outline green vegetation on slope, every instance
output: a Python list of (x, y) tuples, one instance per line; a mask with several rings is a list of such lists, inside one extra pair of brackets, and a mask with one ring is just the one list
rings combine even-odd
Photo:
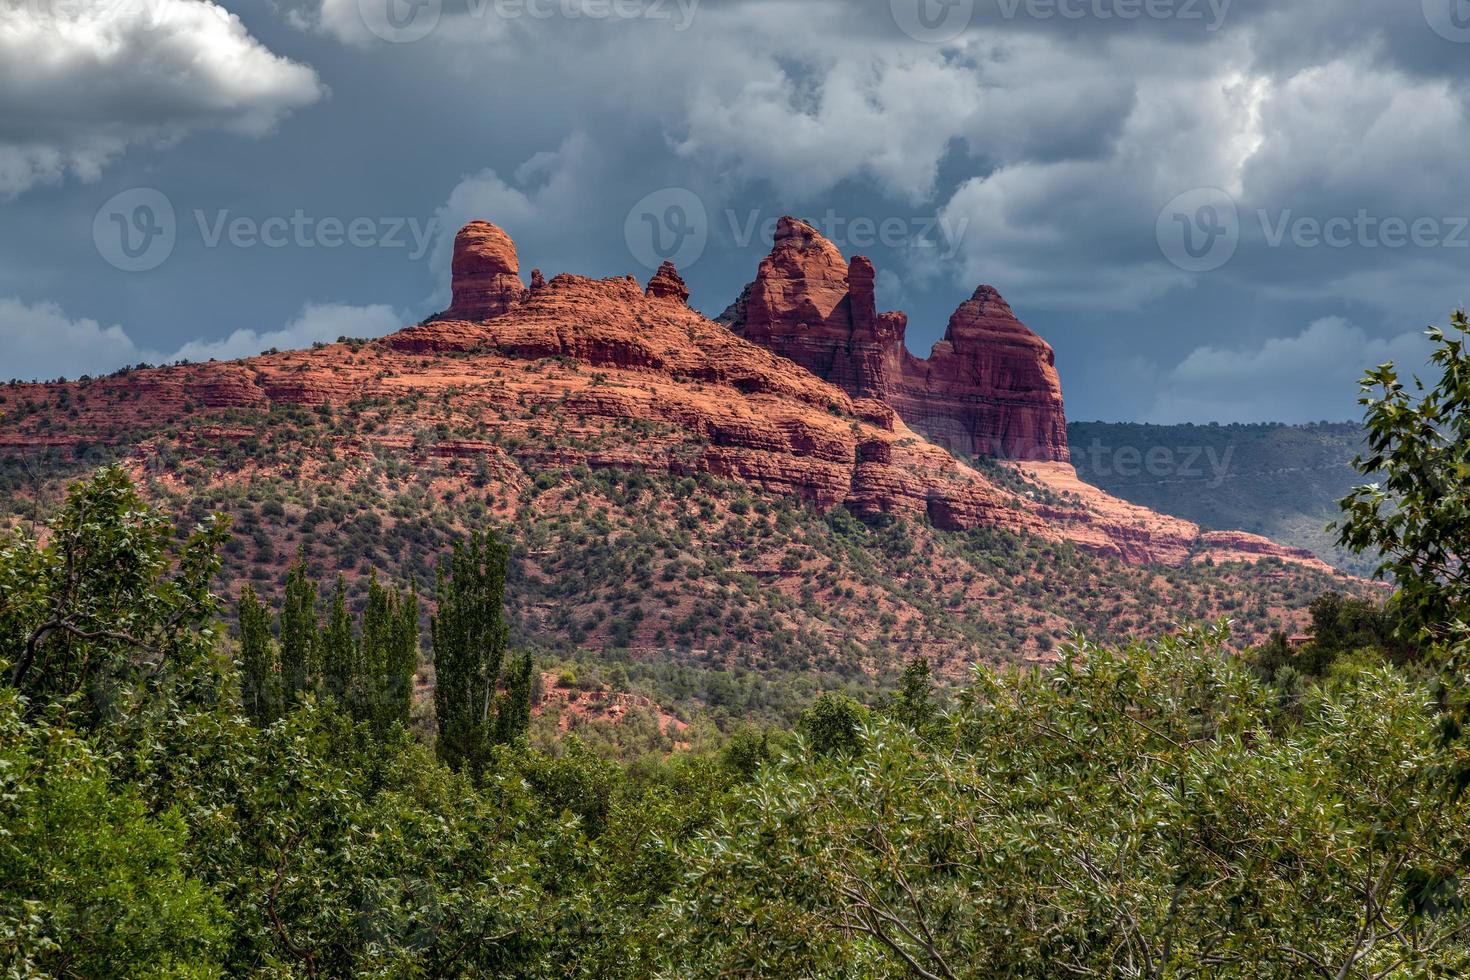
[(897, 691), (867, 706), (833, 693), (815, 699), (792, 733), (746, 730), (702, 750), (624, 767), (600, 758), (574, 736), (540, 749), (519, 738), (488, 745), (458, 774), (399, 725), (379, 733), (338, 697), (307, 692), (264, 729), (245, 717), (237, 668), (218, 657), (217, 601), (195, 587), (213, 568), (208, 528), (172, 555), (167, 531), (113, 470), (73, 491), (42, 545), (19, 536), (0, 553), (0, 788), (0, 960), (9, 976), (337, 977), (342, 976), (691, 977), (1040, 976), (1059, 964), (1092, 975), (1452, 975), (1470, 966), (1470, 915), (1458, 898), (1461, 856), (1470, 844), (1470, 801), (1444, 791), (1446, 746), (1421, 679), (1365, 652), (1288, 701), (1221, 648), (1222, 630), (1189, 630), (1151, 645), (1070, 647), (1050, 672), (984, 671), (942, 711), (918, 662)]
[[(911, 660), (891, 693), (866, 700), (823, 691), (789, 730), (747, 728), (692, 751), (616, 764), (574, 737), (534, 745), (524, 724), (522, 680), (499, 671), (511, 637), (500, 611), (508, 553), (475, 538), (455, 552), (440, 583), (431, 654), (451, 691), (423, 739), (409, 733), (397, 697), (392, 712), (356, 711), (354, 683), (380, 673), (364, 646), (393, 647), (385, 592), (354, 627), (343, 602), (313, 631), (306, 589), (291, 587), (276, 630), (250, 597), (239, 648), (254, 678), (244, 685), (209, 590), (227, 534), (215, 518), (180, 536), (115, 468), (74, 486), (40, 533), (16, 529), (0, 539), (0, 966), (11, 977), (925, 977), (1461, 977), (1470, 969), (1470, 909), (1463, 898), (1470, 846), (1470, 570), (1470, 360), (1461, 313), (1454, 338), (1436, 335), (1441, 382), (1412, 396), (1383, 368), (1365, 396), (1371, 452), (1360, 465), (1385, 475), (1386, 488), (1345, 499), (1340, 541), (1356, 552), (1383, 552), (1399, 589), (1386, 608), (1335, 595), (1312, 604), (1315, 638), (1295, 653), (1278, 639), (1243, 658), (1227, 652), (1225, 625), (1186, 627), (1152, 642), (1069, 643), (1050, 670), (983, 669), (948, 699), (932, 690), (927, 663)], [(891, 535), (881, 547), (912, 555), (918, 527), (832, 527), (835, 536)], [(1003, 561), (1026, 544), (952, 537), (932, 544)], [(272, 719), (251, 696), (275, 676), (292, 695)], [(347, 697), (317, 688), (353, 649)]]

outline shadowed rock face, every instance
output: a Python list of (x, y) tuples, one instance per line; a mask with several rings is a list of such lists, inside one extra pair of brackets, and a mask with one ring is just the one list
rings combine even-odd
[(835, 246), (807, 223), (788, 217), (779, 222), (772, 251), (740, 298), (718, 319), (736, 333), (794, 361), (857, 397), (875, 398), (890, 404), (909, 425), (951, 450), (972, 455), (1058, 461), (1068, 461), (1064, 408), (1052, 348), (1020, 322), (994, 287), (982, 285), (952, 316), (945, 334), (926, 360), (912, 356), (905, 347), (906, 315), (875, 310), (873, 263), (860, 255), (847, 263)]
[(482, 320), (501, 315), (520, 302), (526, 288), (519, 275), (518, 257), (513, 241), (503, 230), (488, 222), (476, 221), (464, 226), (456, 236), (452, 255), (452, 304), (437, 318), (455, 320)]

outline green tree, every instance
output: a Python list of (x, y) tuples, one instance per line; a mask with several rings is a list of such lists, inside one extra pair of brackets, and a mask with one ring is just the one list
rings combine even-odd
[(1470, 916), (1458, 896), (1458, 874), (1470, 831), (1466, 802), (1433, 791), (1442, 750), (1420, 688), (1391, 667), (1362, 669), (1304, 693), (1299, 722), (1277, 729), (1268, 723), (1274, 698), (1223, 647), (1227, 635), (1219, 628), (1113, 650), (1085, 645), (1064, 650), (1064, 661), (1049, 671), (982, 675), (925, 737), (874, 712), (855, 730), (858, 752), (790, 757), (761, 773), (683, 856), (691, 876), (667, 904), (667, 975), (974, 978), (1040, 976), (1308, 976), (1358, 978), (1458, 975), (1470, 960)]
[(312, 689), (321, 669), (320, 654), (317, 641), (319, 629), (318, 613), (319, 595), (317, 584), (310, 579), (304, 558), (299, 557), (288, 571), (280, 620), (280, 652), (281, 672), (284, 695), (289, 704), (298, 703), (303, 695)]
[(246, 585), (242, 590), (237, 609), (240, 638), (241, 692), (243, 705), (248, 715), (258, 724), (268, 725), (279, 716), (279, 680), (276, 648), (271, 635), (270, 616), (268, 608), (259, 602), (252, 586)]
[(386, 668), (385, 712), (388, 719), (406, 729), (410, 726), (412, 702), (419, 659), (419, 631), (420, 609), (419, 599), (413, 591), (407, 589), (397, 599), (396, 614), (393, 618), (391, 640), (387, 651)]
[(1416, 377), (1412, 394), (1404, 388), (1391, 362), (1370, 370), (1361, 382), (1369, 451), (1353, 461), (1360, 473), (1383, 473), (1383, 483), (1360, 486), (1342, 501), (1344, 516), (1339, 525), (1340, 542), (1358, 553), (1368, 552), (1381, 556), (1376, 572), (1396, 585), (1389, 607), (1405, 640), (1431, 646), (1442, 666), (1439, 690), (1443, 733), (1447, 743), (1458, 746), (1455, 760), (1444, 768), (1457, 792), (1470, 787), (1470, 748), (1462, 737), (1470, 722), (1470, 524), (1470, 352), (1465, 348), (1470, 319), (1463, 309), (1452, 314), (1452, 334), (1431, 326), (1427, 334), (1436, 347), (1430, 359), (1441, 375), (1429, 388)]
[(494, 739), (497, 743), (508, 744), (523, 736), (529, 729), (531, 717), (531, 702), (534, 678), (533, 660), (529, 654), (524, 654), (514, 660), (505, 673), (504, 685), (505, 689), (497, 698)]
[(430, 623), (436, 676), (435, 703), (438, 728), (437, 746), (440, 757), (455, 769), (482, 772), (494, 734), (494, 698), (506, 647), (508, 628), (504, 621), (504, 592), (508, 550), (493, 533), (477, 533), (456, 544), (446, 566), (441, 566), (437, 582), (437, 610)]
[(933, 683), (929, 661), (923, 657), (916, 657), (905, 669), (899, 690), (892, 702), (891, 711), (894, 718), (917, 732), (922, 732), (933, 720), (936, 710), (933, 697)]
[(363, 613), (357, 661), (356, 695), (353, 704), (353, 717), (371, 722), (375, 731), (382, 735), (395, 726), (408, 727), (414, 674), (417, 666), (418, 642), (418, 600), (412, 594), (386, 588), (379, 584), (375, 573), (370, 579), (366, 606)]
[(23, 700), (14, 689), (0, 689), (0, 972), (9, 977), (219, 977), (229, 917), (218, 895), (190, 872), (189, 832), (180, 812), (152, 814), (134, 790), (117, 787), (107, 759), (61, 720), (49, 719), (32, 725), (23, 719)]
[(1463, 634), (1470, 615), (1470, 494), (1470, 356), (1465, 345), (1470, 319), (1463, 309), (1452, 314), (1452, 334), (1431, 327), (1427, 334), (1436, 347), (1431, 358), (1441, 375), (1429, 388), (1416, 377), (1412, 395), (1404, 386), (1391, 362), (1369, 371), (1362, 381), (1368, 451), (1353, 462), (1363, 474), (1383, 474), (1382, 483), (1360, 486), (1341, 502), (1345, 514), (1339, 525), (1340, 543), (1359, 553), (1367, 552), (1381, 556), (1377, 573), (1395, 582), (1394, 608), (1411, 634), (1441, 638)]
[(853, 752), (859, 747), (858, 729), (869, 714), (864, 707), (845, 695), (829, 693), (821, 696), (799, 719), (798, 729), (807, 739), (813, 752), (818, 755)]
[(121, 466), (100, 469), (91, 481), (73, 484), (59, 513), (48, 524), (44, 543), (19, 533), (0, 550), (0, 653), (9, 683), (28, 696), (32, 708), (75, 695), (83, 697), (93, 721), (132, 712), (140, 692), (196, 686), (196, 695), (208, 700), (220, 677), (204, 668), (212, 653), (218, 600), (209, 590), (228, 525), (222, 517), (200, 526), (177, 554), (172, 550), (173, 523), (145, 506)]
[(355, 705), (358, 676), (358, 649), (353, 633), (352, 619), (346, 607), (346, 582), (339, 574), (331, 596), (326, 620), (321, 626), (318, 639), (322, 669), (322, 684), (324, 691), (349, 713)]

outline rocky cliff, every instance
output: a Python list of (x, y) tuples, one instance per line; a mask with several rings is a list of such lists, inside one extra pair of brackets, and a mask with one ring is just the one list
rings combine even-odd
[(892, 406), (908, 425), (949, 450), (970, 455), (1037, 461), (1067, 461), (1068, 454), (1062, 394), (1051, 347), (1021, 323), (994, 287), (983, 285), (951, 316), (946, 332), (926, 360), (911, 355), (905, 345), (906, 315), (877, 311), (874, 294), (875, 268), (861, 255), (849, 261), (812, 226), (788, 216), (779, 221), (770, 255), (762, 262), (755, 279), (719, 320), (735, 333), (787, 357), (854, 396), (875, 398)]
[[(565, 274), (521, 285), (512, 239), (494, 225), (475, 221), (456, 240), (452, 307), (437, 317), (366, 345), (337, 345), (226, 362), (137, 370), (84, 383), (0, 388), (0, 411), (11, 419), (0, 430), (0, 453), (168, 438), (175, 461), (220, 454), (219, 431), (249, 414), (313, 405), (316, 416), (329, 419), (373, 405), (395, 405), (390, 419), (344, 436), (332, 452), (480, 460), (483, 467), (612, 468), (721, 476), (771, 494), (798, 496), (825, 510), (843, 506), (865, 520), (887, 515), (931, 521), (938, 529), (1000, 528), (1130, 562), (1178, 565), (1207, 556), (1216, 546), (1196, 525), (1117, 500), (1078, 480), (1068, 464), (1053, 459), (973, 468), (912, 431), (905, 419), (966, 440), (962, 448), (1013, 447), (1034, 436), (1060, 453), (1049, 426), (1060, 423), (1060, 399), (1046, 346), (1016, 322), (1002, 300), (984, 287), (957, 312), (933, 359), (895, 373), (890, 362), (901, 355), (902, 317), (871, 311), (871, 266), (861, 258), (848, 263), (807, 227), (791, 222), (746, 300), (742, 337), (690, 309), (682, 280), (672, 265), (660, 269), (646, 288), (629, 276), (597, 280)], [(1222, 551), (1321, 566), (1308, 554), (1255, 539), (1231, 541)], [(866, 338), (888, 337), (900, 346), (815, 343), (855, 324)], [(793, 309), (812, 330), (786, 331)], [(442, 434), (431, 440), (406, 435), (426, 426)]]

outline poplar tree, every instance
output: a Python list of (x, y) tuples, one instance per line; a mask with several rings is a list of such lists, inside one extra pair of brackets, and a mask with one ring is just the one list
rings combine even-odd
[(455, 769), (480, 773), (494, 732), (492, 711), (497, 682), (504, 657), (508, 633), (503, 612), (504, 590), (508, 550), (493, 533), (476, 533), (456, 545), (446, 564), (441, 564), (437, 578), (437, 611), (430, 624), (436, 677), (435, 702), (438, 728), (437, 751), (441, 759)]
[(530, 722), (530, 706), (533, 678), (533, 661), (529, 654), (523, 654), (513, 662), (506, 672), (504, 685), (505, 690), (497, 700), (495, 731), (495, 742), (503, 744), (513, 742), (528, 731)]
[(309, 579), (304, 559), (299, 557), (288, 572), (280, 623), (280, 669), (284, 698), (287, 705), (299, 703), (303, 694), (313, 687), (320, 672), (320, 661), (317, 645), (319, 596), (316, 584)]
[(344, 579), (339, 574), (331, 599), (328, 616), (320, 631), (320, 659), (325, 692), (350, 710), (354, 704), (350, 695), (357, 678), (357, 652), (354, 640), (351, 619), (346, 609), (346, 588)]
[(242, 701), (245, 711), (259, 725), (268, 725), (279, 716), (279, 678), (277, 672), (277, 653), (271, 635), (271, 616), (267, 607), (259, 601), (252, 586), (246, 585), (242, 591), (238, 606), (238, 618), (241, 637), (240, 643), (241, 663)]

